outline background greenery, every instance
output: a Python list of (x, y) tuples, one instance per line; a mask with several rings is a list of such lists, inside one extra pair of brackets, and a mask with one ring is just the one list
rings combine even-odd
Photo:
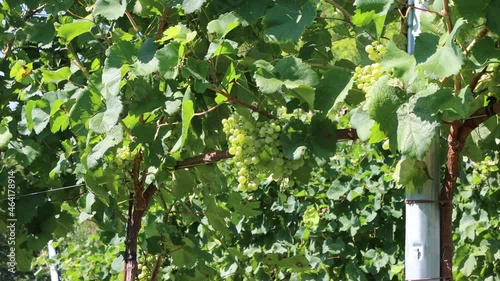
[[(2, 0), (0, 13), (1, 45), (0, 145), (2, 186), (6, 186), (8, 171), (15, 171), (19, 197), (16, 203), (18, 280), (46, 280), (49, 265), (57, 265), (64, 280), (122, 280), (129, 195), (154, 184), (158, 189), (142, 219), (138, 252), (140, 280), (150, 280), (156, 269), (161, 280), (404, 280), (404, 187), (393, 179), (396, 166), (406, 160), (420, 162), (427, 151), (435, 128), (440, 128), (444, 163), (449, 122), (466, 119), (477, 109), (488, 104), (487, 97), (499, 95), (498, 43), (500, 6), (494, 1), (436, 1), (422, 16), (422, 30), (414, 57), (406, 54), (405, 5), (398, 1), (230, 0), (138, 1)], [(497, 114), (475, 130), (467, 140), (454, 204), (455, 280), (500, 280), (499, 183), (499, 131)], [(256, 122), (270, 122), (269, 117), (283, 126), (271, 148), (279, 149), (285, 162), (302, 159), (304, 164), (289, 176), (273, 178), (268, 169), (275, 159), (261, 153), (258, 172), (251, 175), (261, 181), (256, 192), (239, 192), (234, 159), (178, 170), (182, 161), (207, 152), (228, 150), (230, 143), (222, 130), (222, 120), (236, 113)], [(376, 66), (385, 76), (365, 90), (357, 87), (363, 80), (353, 78), (359, 67), (375, 65), (364, 48), (376, 40), (387, 49)], [(417, 187), (427, 180), (424, 169), (415, 168), (401, 178)], [(1, 235), (6, 235), (6, 188), (0, 189)], [(55, 260), (48, 259), (45, 248), (51, 238), (59, 254)], [(338, 131), (353, 126), (360, 140), (353, 141)], [(1, 261), (0, 279), (11, 278)], [(374, 72), (366, 72), (361, 78), (369, 81)], [(6, 252), (6, 245), (1, 241), (0, 251)]]

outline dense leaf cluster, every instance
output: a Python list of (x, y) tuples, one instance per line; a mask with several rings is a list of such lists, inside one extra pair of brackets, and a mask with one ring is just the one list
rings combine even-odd
[[(118, 243), (125, 239), (129, 201), (149, 186), (158, 188), (143, 218), (139, 241), (139, 255), (155, 255), (158, 266), (147, 272), (174, 280), (230, 279), (273, 280), (394, 280), (402, 278), (402, 229), (403, 190), (398, 183), (415, 190), (428, 180), (424, 159), (435, 136), (445, 139), (451, 122), (463, 123), (492, 96), (499, 97), (499, 4), (494, 1), (436, 1), (420, 12), (421, 28), (414, 56), (406, 53), (404, 4), (391, 0), (230, 0), (100, 0), (94, 1), (53, 0), (1, 1), (0, 112), (0, 181), (7, 182), (7, 172), (14, 171), (18, 187), (16, 256), (18, 271), (30, 271), (34, 257), (39, 256), (50, 239), (67, 235), (75, 226), (92, 219), (103, 235), (88, 242), (86, 249), (112, 263), (103, 270), (87, 262), (82, 264), (88, 274), (104, 280), (116, 279), (123, 259), (118, 258)], [(467, 158), (456, 201), (456, 274), (458, 280), (495, 278), (499, 272), (498, 211), (498, 149), (500, 132), (497, 114), (473, 131), (464, 151)], [(281, 111), (306, 113), (309, 122), (294, 117), (281, 122), (279, 155), (290, 161), (307, 153), (303, 166), (293, 173), (294, 188), (285, 188), (263, 168), (254, 177), (262, 179), (254, 192), (238, 192), (238, 175), (223, 163), (178, 170), (179, 161), (205, 153), (230, 149), (221, 121), (236, 113), (266, 123)], [(372, 64), (370, 47), (375, 40), (381, 46), (376, 58), (384, 74), (359, 91), (353, 77), (357, 69)], [(354, 127), (361, 143), (336, 144), (339, 137), (337, 128)], [(68, 260), (77, 257), (78, 245), (60, 244), (60, 251)], [(3, 199), (7, 191), (0, 191), (1, 217), (7, 218)], [(377, 150), (381, 142), (388, 143), (390, 152)], [(129, 162), (124, 166), (116, 162), (117, 156)], [(77, 272), (72, 267), (64, 272), (69, 276)], [(0, 229), (7, 229), (2, 219)]]

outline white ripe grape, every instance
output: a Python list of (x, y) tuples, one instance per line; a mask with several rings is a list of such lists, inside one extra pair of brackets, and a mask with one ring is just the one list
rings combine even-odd
[(385, 46), (384, 46), (377, 41), (375, 41), (368, 45), (364, 48), (368, 55), (371, 60), (376, 62), (380, 62), (382, 58), (385, 54), (386, 50)]
[[(298, 160), (295, 161), (286, 159), (282, 151), (280, 137), (282, 126), (286, 120), (277, 120), (257, 122), (253, 118), (248, 119), (235, 113), (228, 118), (222, 121), (223, 131), (227, 136), (228, 142), (228, 152), (234, 156), (229, 162), (231, 171), (235, 176), (238, 190), (242, 192), (252, 192), (258, 189), (261, 181), (259, 177), (266, 178), (270, 175), (276, 180), (281, 182), (284, 176), (290, 176), (294, 170), (300, 168)], [(304, 116), (310, 116), (303, 112), (299, 112)], [(266, 155), (265, 160), (261, 159), (262, 155)]]
[(374, 63), (374, 64), (363, 66), (365, 67), (356, 67), (355, 72), (353, 78), (357, 88), (366, 93), (368, 93), (371, 87), (383, 74), (382, 68), (380, 63)]

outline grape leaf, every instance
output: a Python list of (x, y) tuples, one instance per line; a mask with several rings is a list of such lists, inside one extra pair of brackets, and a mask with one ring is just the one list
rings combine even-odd
[(43, 69), (42, 70), (42, 76), (44, 80), (44, 82), (59, 82), (65, 80), (67, 80), (71, 74), (70, 68), (68, 67), (63, 67), (55, 71), (51, 71)]
[(113, 127), (117, 124), (120, 114), (123, 108), (123, 106), (118, 96), (109, 96), (106, 102), (106, 111), (99, 113), (92, 117), (89, 124), (89, 128), (95, 132), (101, 134), (108, 132)]
[(251, 202), (246, 202), (240, 194), (241, 193), (233, 192), (229, 194), (228, 202), (228, 206), (229, 206), (235, 209), (235, 211), (242, 215), (249, 217), (252, 217), (260, 215), (263, 211), (259, 210), (260, 204), (258, 201), (254, 202), (250, 201)]
[(436, 52), (439, 41), (439, 36), (438, 36), (434, 34), (423, 32), (425, 33), (420, 33), (418, 37), (416, 37), (414, 56), (415, 58), (417, 63), (421, 63), (428, 59), (428, 58)]
[(27, 124), (29, 130), (34, 130), (38, 134), (48, 125), (50, 118), (50, 111), (49, 102), (43, 99), (41, 100), (29, 100), (25, 108)]
[(265, 12), (267, 7), (269, 6), (270, 0), (243, 0), (243, 2), (239, 6), (238, 14), (239, 16), (250, 24), (255, 24), (259, 18), (263, 16)]
[(314, 5), (310, 1), (298, 0), (278, 0), (276, 4), (266, 12), (263, 20), (265, 41), (276, 43), (293, 42), (297, 42), (300, 38), (306, 26), (312, 24), (316, 13)]
[(449, 88), (438, 89), (438, 86), (434, 84), (430, 84), (427, 89), (432, 88), (431, 92), (422, 93), (426, 91), (425, 90), (416, 94), (418, 98), (415, 106), (418, 110), (421, 108), (430, 112), (439, 113), (437, 112), (443, 113), (443, 119), (451, 121), (464, 118), (469, 114), (469, 104), (473, 99), (472, 93), (468, 87), (461, 90), (458, 95), (455, 95), (453, 90)]
[(237, 15), (233, 12), (229, 13), (227, 13), (220, 16), (219, 17), (219, 18), (208, 23), (207, 27), (207, 31), (211, 33), (216, 33), (218, 36), (218, 38), (222, 38), (226, 36), (230, 31), (237, 27), (241, 24), (241, 21)]
[(35, 43), (47, 44), (51, 43), (54, 38), (56, 34), (53, 22), (49, 21), (50, 22), (43, 22), (31, 23), (27, 22), (28, 26), (26, 28), (27, 37), (28, 41)]
[(122, 142), (123, 138), (123, 129), (120, 123), (109, 130), (106, 134), (105, 138), (94, 146), (91, 151), (87, 158), (87, 165), (91, 170), (97, 166), (98, 162), (104, 155), (108, 149)]
[(337, 136), (337, 129), (336, 124), (329, 119), (323, 117), (313, 116), (311, 123), (311, 133), (309, 137), (311, 144), (311, 149), (315, 156), (323, 159), (327, 159), (334, 154), (336, 150)]
[(422, 161), (416, 159), (410, 158), (406, 158), (400, 160), (397, 164), (393, 175), (393, 179), (398, 183), (406, 187), (406, 192), (412, 194), (416, 192), (421, 189), (426, 182), (430, 179), (429, 174), (426, 163)]
[(210, 196), (211, 197), (206, 197), (204, 202), (206, 203), (207, 209), (205, 213), (211, 226), (216, 230), (220, 232), (225, 237), (229, 237), (230, 233), (228, 226), (225, 219), (230, 217), (230, 212), (225, 209), (217, 205), (214, 197)]
[(439, 46), (436, 52), (431, 56), (424, 62), (419, 65), (429, 78), (434, 79), (439, 79), (447, 77), (458, 73), (463, 63), (464, 59), (461, 48), (455, 44), (454, 40), (456, 35), (463, 25), (465, 20), (459, 18), (456, 22), (454, 27), (452, 31), (449, 35), (444, 46)]
[(207, 0), (183, 0), (183, 1), (182, 5), (186, 14), (189, 14), (199, 10), (206, 1)]
[(53, 133), (57, 133), (55, 132), (61, 131), (61, 132), (67, 129), (70, 123), (70, 120), (68, 115), (63, 111), (59, 111), (51, 117), (50, 122), (51, 126), (50, 126), (52, 134)]
[(382, 76), (370, 89), (367, 94), (368, 98), (365, 106), (369, 115), (369, 117), (378, 123), (381, 131), (389, 138), (392, 150), (399, 141), (397, 112), (399, 108), (404, 102), (402, 89), (387, 84), (390, 78), (389, 76)]
[(95, 9), (94, 7), (93, 15), (101, 15), (111, 21), (119, 18), (124, 15), (126, 8), (127, 4), (127, 0), (97, 0), (95, 4)]
[(350, 88), (351, 84), (351, 73), (345, 69), (336, 67), (326, 71), (323, 75), (319, 82), (315, 93), (314, 108), (321, 111), (321, 114), (327, 115), (329, 111), (333, 108), (339, 98), (345, 98), (342, 94), (347, 92), (346, 89)]
[(131, 72), (139, 76), (144, 76), (149, 75), (159, 70), (159, 60), (155, 57), (156, 49), (153, 39), (147, 38), (143, 43), (139, 51), (137, 60), (132, 67)]
[(180, 44), (176, 42), (172, 42), (157, 51), (155, 56), (158, 60), (159, 64), (159, 71), (165, 79), (174, 79), (178, 74), (178, 68), (176, 67), (178, 64), (179, 58)]
[(254, 75), (258, 88), (264, 93), (270, 94), (279, 91), (284, 86), (291, 91), (288, 92), (293, 94), (297, 97), (308, 103), (312, 107), (314, 103), (314, 92), (312, 88), (318, 84), (318, 77), (315, 71), (313, 71), (309, 65), (305, 63), (300, 59), (295, 57), (288, 57), (280, 60), (274, 68), (270, 63), (262, 60), (256, 61), (255, 64), (258, 68)]
[(475, 44), (472, 50), (472, 56), (471, 60), (477, 65), (483, 66), (491, 61), (498, 61), (497, 57), (500, 58), (500, 50), (496, 46), (496, 42), (490, 37), (484, 37)]
[(91, 29), (94, 24), (93, 22), (86, 20), (78, 20), (71, 23), (64, 24), (60, 26), (57, 30), (57, 36), (60, 37), (69, 43), (72, 39), (85, 33), (90, 32)]
[(488, 5), (486, 11), (486, 17), (487, 21), (486, 24), (489, 29), (490, 30), (498, 35), (499, 33), (500, 35), (500, 20), (498, 16), (500, 13), (500, 2), (492, 0)]
[(431, 111), (429, 107), (424, 104), (416, 98), (412, 98), (409, 103), (404, 104), (397, 110), (397, 120), (398, 124), (397, 131), (397, 140), (398, 148), (402, 154), (420, 160), (424, 159), (428, 151), (433, 140), (436, 136), (436, 130), (440, 125), (440, 119)]
[(477, 260), (475, 256), (473, 255), (469, 255), (467, 259), (463, 265), (464, 266), (460, 268), (460, 272), (466, 276), (471, 276), (472, 272), (476, 269), (477, 265)]
[(361, 11), (365, 12), (366, 11), (374, 11), (377, 13), (381, 12), (385, 10), (392, 4), (394, 0), (355, 0), (354, 5), (358, 7)]
[(172, 180), (174, 184), (172, 186), (172, 193), (179, 199), (180, 199), (189, 194), (192, 193), (193, 190), (196, 184), (196, 182), (195, 178), (191, 172), (190, 171), (182, 170), (178, 170), (173, 173)]
[(367, 25), (372, 22), (373, 18), (375, 14), (375, 11), (371, 10), (369, 11), (363, 12), (359, 9), (358, 8), (355, 12), (355, 13), (351, 19), (351, 21), (355, 26), (359, 27), (363, 27)]
[(369, 140), (370, 138), (371, 130), (375, 123), (375, 121), (374, 120), (370, 118), (369, 114), (365, 111), (362, 110), (362, 108), (357, 108), (351, 111), (351, 116), (350, 123), (353, 128), (356, 129), (357, 134), (360, 140), (365, 141)]
[(454, 0), (454, 4), (461, 17), (465, 18), (465, 19), (473, 22), (486, 15), (486, 8), (490, 9), (489, 5), (491, 5), (492, 0), (476, 0), (472, 1), (468, 0)]
[(415, 78), (417, 74), (415, 70), (416, 62), (415, 57), (399, 49), (394, 42), (390, 41), (386, 46), (387, 50), (383, 57), (381, 64), (384, 71), (392, 69), (394, 76), (402, 79), (405, 84), (410, 84)]

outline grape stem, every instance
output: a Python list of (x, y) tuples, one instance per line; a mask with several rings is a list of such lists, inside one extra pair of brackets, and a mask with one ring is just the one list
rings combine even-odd
[(232, 96), (228, 93), (216, 87), (213, 87), (212, 90), (221, 95), (225, 97), (229, 100), (233, 102), (248, 108), (255, 112), (256, 112), (270, 119), (275, 120), (278, 118), (274, 116), (273, 115), (254, 106), (238, 99)]

